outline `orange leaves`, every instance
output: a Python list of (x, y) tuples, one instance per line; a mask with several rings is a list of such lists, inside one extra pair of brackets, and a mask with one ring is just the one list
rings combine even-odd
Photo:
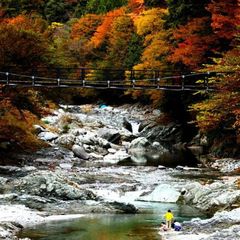
[(0, 66), (5, 65), (22, 65), (33, 66), (31, 65), (42, 63), (47, 54), (47, 42), (45, 40), (43, 32), (45, 28), (44, 21), (37, 17), (35, 18), (28, 17), (24, 15), (21, 15), (14, 18), (10, 18), (6, 19), (1, 23), (0, 28), (0, 46), (1, 44), (0, 53)]
[(97, 29), (95, 33), (91, 39), (91, 41), (95, 47), (99, 47), (103, 42), (107, 35), (115, 19), (120, 16), (124, 14), (124, 8), (121, 8), (111, 11), (104, 16), (104, 19), (102, 23)]
[(85, 38), (90, 39), (94, 34), (98, 26), (101, 24), (103, 16), (92, 14), (88, 14), (78, 20), (77, 22), (72, 25), (71, 36), (71, 38), (76, 39)]
[(130, 0), (128, 4), (128, 7), (132, 10), (130, 11), (134, 14), (139, 14), (144, 8), (144, 0)]
[(39, 33), (43, 33), (46, 30), (47, 26), (46, 22), (41, 18), (37, 16), (20, 15), (12, 18), (10, 18), (4, 19), (3, 24), (14, 27), (19, 30), (32, 30)]
[(31, 113), (27, 111), (19, 111), (16, 107), (12, 106), (11, 102), (7, 100), (2, 100), (0, 103), (0, 110), (1, 114), (0, 123), (0, 140), (2, 137), (6, 141), (14, 141), (19, 143), (24, 146), (29, 147), (29, 145), (33, 145), (34, 144), (32, 143), (37, 141), (33, 134), (32, 135), (33, 129), (33, 124), (36, 124), (37, 120), (37, 118)]
[(25, 21), (27, 20), (25, 16), (24, 15), (20, 15), (14, 18), (6, 19), (6, 21), (8, 24), (17, 26), (22, 25), (27, 22)]

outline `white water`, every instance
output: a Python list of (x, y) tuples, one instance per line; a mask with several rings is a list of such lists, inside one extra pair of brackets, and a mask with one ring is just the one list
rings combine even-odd
[(137, 122), (131, 122), (132, 130), (133, 135), (138, 135), (139, 131), (139, 128), (141, 123)]

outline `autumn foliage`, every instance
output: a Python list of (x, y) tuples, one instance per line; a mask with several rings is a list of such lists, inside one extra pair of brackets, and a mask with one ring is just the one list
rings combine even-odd
[[(217, 91), (209, 93), (203, 93), (196, 103), (189, 93), (184, 109), (191, 109), (195, 124), (202, 132), (210, 132), (215, 129), (233, 129), (239, 138), (240, 115), (239, 104), (239, 73), (240, 69), (239, 48), (240, 9), (239, 0), (210, 0), (154, 1), (132, 0), (98, 1), (94, 0), (78, 1), (73, 0), (59, 1), (55, 0), (21, 1), (20, 2), (9, 0), (0, 5), (0, 68), (4, 69), (9, 65), (20, 68), (45, 67), (51, 68), (60, 66), (65, 68), (80, 67), (112, 68), (133, 70), (158, 70), (163, 75), (173, 76), (177, 72), (219, 72), (210, 79)], [(21, 117), (26, 120), (26, 126), (16, 126), (20, 129), (29, 128), (34, 119), (30, 110), (18, 111), (12, 103), (4, 100), (1, 104), (0, 111), (4, 112), (1, 128), (7, 130), (4, 126), (10, 126), (14, 121), (18, 122)], [(160, 91), (152, 90), (143, 92), (139, 90), (120, 92), (140, 101), (148, 102), (160, 107), (166, 102), (175, 102), (167, 100), (169, 95)], [(95, 96), (99, 94), (93, 90), (80, 90), (81, 96)], [(139, 71), (134, 77), (145, 78), (143, 72)], [(175, 103), (168, 106), (170, 112), (174, 112)], [(122, 79), (121, 71), (115, 78)], [(144, 84), (150, 84), (151, 79), (145, 81)], [(107, 77), (103, 75), (98, 77), (103, 80)], [(4, 108), (9, 108), (10, 112), (5, 112)]]

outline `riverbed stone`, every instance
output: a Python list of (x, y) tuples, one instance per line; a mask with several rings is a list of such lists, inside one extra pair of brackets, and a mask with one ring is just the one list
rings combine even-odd
[(50, 132), (40, 132), (42, 133), (38, 134), (38, 137), (42, 140), (46, 141), (50, 141), (54, 140), (58, 138), (58, 134)]
[(83, 189), (75, 182), (69, 180), (59, 172), (40, 171), (35, 173), (34, 173), (20, 179), (17, 183), (16, 190), (24, 191), (25, 194), (29, 194), (44, 197), (54, 197), (62, 199), (80, 199), (84, 200), (89, 199), (96, 199), (96, 197), (91, 191)]
[(128, 204), (120, 202), (115, 201), (113, 202), (108, 202), (107, 204), (114, 208), (115, 209), (116, 209), (121, 213), (123, 213), (134, 214), (138, 212), (138, 210), (134, 205), (130, 204)]
[(103, 161), (106, 162), (116, 164), (127, 159), (130, 159), (130, 155), (125, 152), (126, 151), (120, 150), (114, 153), (111, 153), (105, 156), (104, 155)]
[(72, 134), (64, 134), (60, 136), (59, 136), (57, 140), (56, 139), (55, 143), (60, 145), (69, 149), (72, 149), (70, 148), (74, 145), (75, 139), (76, 137)]
[(144, 151), (146, 147), (149, 147), (151, 145), (149, 141), (148, 142), (147, 138), (143, 137), (139, 137), (135, 139), (130, 143), (129, 150), (130, 151), (137, 149), (135, 150), (139, 151)]
[(233, 205), (240, 202), (240, 190), (237, 189), (236, 184), (232, 181), (228, 182), (224, 181), (226, 182), (217, 182), (210, 184), (203, 185), (199, 183), (194, 183), (188, 184), (181, 190), (185, 192), (184, 197), (187, 203), (191, 203), (193, 204), (200, 209), (209, 213), (214, 212), (227, 206), (231, 208), (231, 205)]
[(211, 165), (212, 168), (219, 170), (223, 173), (228, 173), (233, 172), (238, 169), (240, 169), (240, 159), (224, 158), (223, 159), (219, 159), (214, 161)]
[(108, 142), (115, 143), (119, 143), (120, 137), (121, 137), (119, 131), (115, 129), (109, 128), (103, 127), (105, 128), (100, 128), (98, 131), (98, 136), (102, 138), (107, 140)]
[(83, 147), (75, 144), (72, 146), (72, 150), (75, 155), (80, 158), (84, 160), (88, 160), (89, 159), (89, 155), (88, 154)]
[(162, 184), (158, 186), (149, 194), (144, 196), (139, 197), (138, 199), (142, 201), (157, 202), (174, 203), (176, 203), (181, 193), (172, 186), (168, 184)]

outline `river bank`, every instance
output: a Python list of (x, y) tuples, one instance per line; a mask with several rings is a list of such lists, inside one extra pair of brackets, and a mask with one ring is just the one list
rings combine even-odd
[[(35, 127), (39, 138), (48, 143), (49, 147), (42, 149), (31, 155), (18, 155), (20, 166), (0, 166), (1, 170), (1, 201), (2, 213), (0, 219), (2, 228), (0, 236), (16, 239), (15, 232), (25, 226), (53, 220), (53, 216), (59, 215), (54, 219), (76, 216), (76, 217), (91, 213), (140, 213), (146, 210), (137, 205), (137, 202), (153, 202), (178, 203), (187, 206), (193, 206), (211, 217), (216, 211), (238, 209), (240, 194), (237, 172), (239, 168), (239, 160), (228, 159), (215, 161), (210, 164), (211, 169), (204, 167), (182, 141), (181, 127), (177, 123), (172, 123), (167, 126), (156, 124), (156, 119), (161, 115), (160, 111), (137, 105), (133, 106), (128, 105), (117, 107), (85, 105), (81, 106), (63, 106), (51, 115), (42, 119), (43, 124)], [(193, 225), (194, 221), (184, 223), (184, 230), (181, 234), (193, 235), (196, 231), (205, 233), (202, 229), (198, 231), (196, 226), (208, 225), (212, 231), (205, 234), (214, 234), (218, 229), (213, 227), (211, 222), (205, 223), (206, 220), (198, 220), (197, 225)], [(222, 220), (221, 227), (227, 231), (230, 225)], [(238, 220), (231, 223), (232, 227), (231, 236), (234, 237), (235, 225)], [(212, 222), (216, 222), (216, 218), (221, 219), (221, 215), (216, 215)], [(176, 239), (169, 235), (164, 234), (166, 239)], [(9, 222), (15, 222), (17, 227), (9, 226)], [(26, 224), (24, 220), (24, 216), (29, 220)]]

